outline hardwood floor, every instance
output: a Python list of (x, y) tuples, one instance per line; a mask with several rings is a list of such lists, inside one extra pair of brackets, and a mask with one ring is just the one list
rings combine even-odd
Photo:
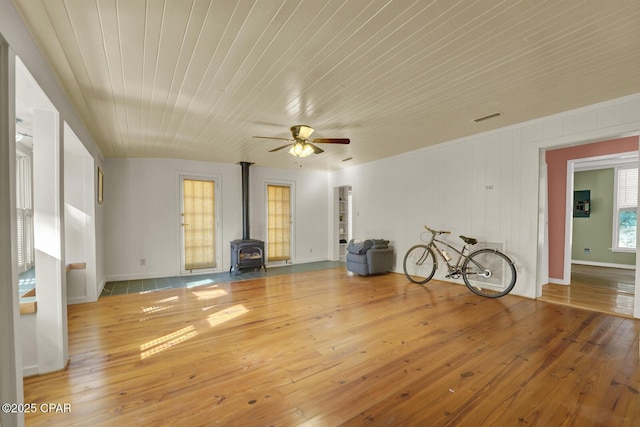
[(337, 425), (446, 426), (637, 426), (640, 415), (639, 321), (508, 295), (499, 299), (479, 298), (460, 285), (434, 281), (425, 286), (411, 284), (400, 274), (366, 277), (353, 276), (341, 268), (245, 281), (107, 297), (94, 303), (69, 306), (69, 344), (71, 360), (67, 371), (24, 379), (25, 402), (71, 404), (71, 413), (27, 413), (27, 425), (101, 426), (130, 425), (333, 426)]
[(634, 309), (635, 283), (635, 270), (591, 266), (574, 264), (572, 268), (570, 285), (547, 284), (543, 286), (541, 300), (556, 303), (627, 317), (633, 317)]

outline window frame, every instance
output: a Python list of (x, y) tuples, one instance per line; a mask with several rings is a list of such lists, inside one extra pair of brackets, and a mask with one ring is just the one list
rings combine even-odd
[[(623, 207), (619, 207), (618, 193), (619, 185), (620, 185), (619, 178), (620, 171), (623, 170), (635, 169), (640, 177), (640, 171), (636, 163), (633, 164), (619, 165), (614, 168), (613, 209), (612, 228), (613, 226), (612, 235), (612, 241), (611, 252), (631, 253), (635, 253), (637, 249), (637, 234), (636, 237), (636, 247), (630, 248), (619, 246), (620, 230), (619, 218), (620, 216), (620, 211), (630, 211), (635, 210), (637, 214), (637, 201), (635, 208), (627, 206)], [(636, 193), (638, 188), (638, 184), (636, 180)]]

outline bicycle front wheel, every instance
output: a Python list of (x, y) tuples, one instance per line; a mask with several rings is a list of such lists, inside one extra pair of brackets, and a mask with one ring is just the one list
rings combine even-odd
[(481, 249), (470, 254), (464, 262), (462, 266), (462, 275), (465, 285), (474, 293), (481, 296), (493, 298), (501, 297), (509, 293), (515, 285), (516, 279), (516, 270), (514, 264), (505, 254), (493, 249)]
[(414, 283), (423, 284), (429, 281), (433, 276), (437, 267), (435, 255), (432, 250), (432, 249), (425, 245), (415, 245), (408, 250), (404, 257), (403, 263), (404, 273), (408, 280)]

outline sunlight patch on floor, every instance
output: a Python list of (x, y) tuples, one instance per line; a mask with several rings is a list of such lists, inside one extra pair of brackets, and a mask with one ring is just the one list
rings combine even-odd
[[(155, 305), (151, 305), (143, 308), (141, 310), (143, 314), (149, 314), (167, 310), (172, 308), (174, 305), (169, 303), (175, 303), (180, 299), (176, 296), (155, 301)], [(144, 318), (140, 320), (145, 322), (149, 318)]]
[(146, 307), (142, 310), (144, 314), (155, 313), (167, 310), (173, 307), (173, 305), (165, 305), (163, 306), (152, 306)]
[(192, 291), (192, 294), (196, 296), (198, 300), (205, 300), (217, 298), (228, 295), (228, 292), (221, 288), (216, 287), (214, 288), (206, 289), (204, 290)]
[[(143, 344), (140, 347), (140, 358), (145, 359), (186, 341), (198, 335), (196, 328), (192, 325), (186, 327)], [(249, 312), (249, 310), (242, 304), (238, 304), (209, 315), (205, 319), (209, 327), (214, 327)], [(145, 309), (149, 312), (164, 310), (165, 308), (161, 306), (152, 306)], [(224, 293), (217, 293), (217, 296), (221, 296), (227, 293), (223, 289), (218, 289)], [(204, 298), (214, 298), (210, 294)], [(166, 300), (172, 300), (171, 297)]]
[(140, 346), (141, 352), (141, 359), (147, 358), (158, 353), (196, 336), (197, 333), (193, 325), (191, 325), (157, 339), (151, 341)]
[(207, 317), (207, 321), (211, 327), (213, 327), (233, 319), (246, 313), (249, 311), (243, 304), (238, 304), (233, 306), (212, 314)]
[(175, 302), (179, 300), (179, 297), (177, 296), (174, 296), (170, 297), (155, 301), (155, 303), (159, 304), (171, 302)]

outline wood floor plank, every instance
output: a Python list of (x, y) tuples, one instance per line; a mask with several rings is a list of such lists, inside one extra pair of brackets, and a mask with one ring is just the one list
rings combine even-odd
[(545, 301), (628, 317), (633, 317), (634, 310), (635, 282), (635, 270), (586, 265), (572, 264), (570, 285), (547, 284), (542, 287), (542, 295), (540, 299)]
[(421, 425), (441, 426), (518, 425), (635, 426), (640, 418), (640, 321), (507, 295), (499, 299), (480, 298), (459, 285), (435, 281), (423, 286), (411, 284), (400, 274), (366, 277), (354, 276), (340, 268), (328, 270), (180, 289), (105, 297), (94, 303), (68, 306), (70, 366), (65, 371), (25, 379), (25, 401), (71, 403), (72, 413), (27, 413), (27, 425), (103, 426), (112, 425), (230, 425), (234, 426)]

